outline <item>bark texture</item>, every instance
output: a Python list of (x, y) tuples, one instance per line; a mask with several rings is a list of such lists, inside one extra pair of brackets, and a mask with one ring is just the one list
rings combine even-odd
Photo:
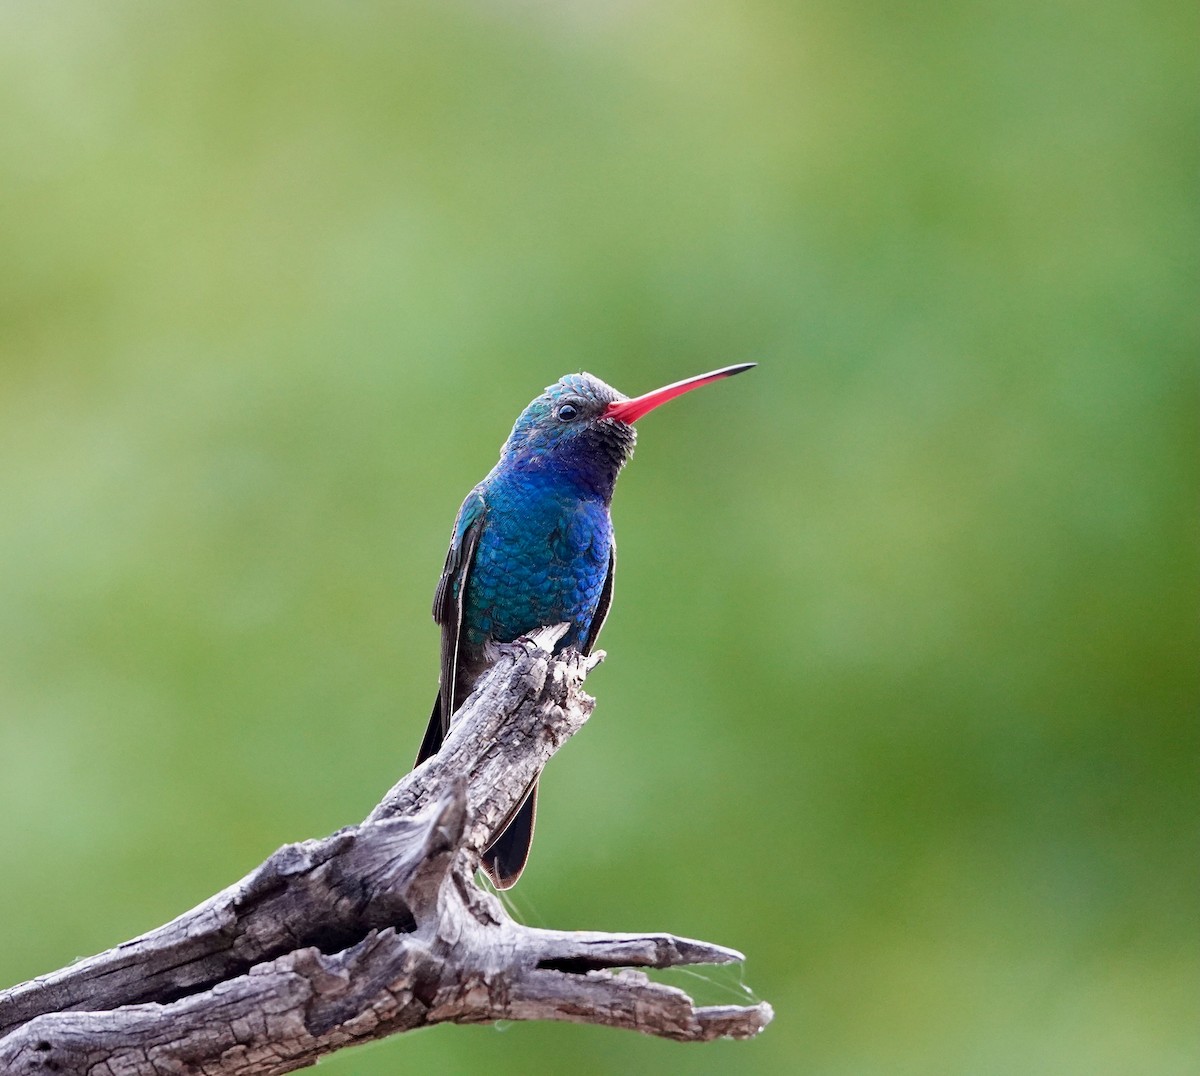
[(474, 883), (480, 853), (555, 751), (585, 723), (595, 703), (580, 686), (600, 656), (551, 655), (560, 629), (546, 629), (498, 651), (496, 663), (461, 711), (440, 752), (395, 785), (365, 821), (325, 838), (282, 847), (245, 878), (164, 926), (95, 956), (0, 993), (0, 1074), (263, 1076), (297, 1070), (342, 1047), (441, 1022), (553, 1019), (620, 1027), (683, 1041), (752, 1037), (772, 1019), (770, 1005), (697, 1007), (686, 994), (631, 969), (742, 961), (735, 950), (665, 934), (616, 934), (536, 929), (514, 922), (497, 899)]

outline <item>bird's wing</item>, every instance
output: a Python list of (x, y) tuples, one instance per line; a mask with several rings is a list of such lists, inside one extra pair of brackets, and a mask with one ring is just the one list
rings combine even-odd
[(614, 590), (616, 549), (615, 538), (613, 538), (610, 547), (608, 568), (596, 609), (593, 615), (582, 651), (585, 656), (590, 654), (606, 619), (611, 605)]
[(467, 497), (460, 509), (454, 528), (444, 567), (435, 592), (432, 610), (434, 621), (441, 626), (441, 655), (439, 692), (417, 760), (418, 765), (437, 751), (449, 727), (454, 704), (459, 646), (466, 590), (476, 551), (486, 518), (486, 501), (476, 488)]

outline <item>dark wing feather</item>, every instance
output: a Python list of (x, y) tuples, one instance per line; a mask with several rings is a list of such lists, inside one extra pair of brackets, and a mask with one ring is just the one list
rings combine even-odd
[(486, 505), (478, 491), (474, 489), (461, 507), (444, 567), (435, 592), (432, 611), (435, 622), (442, 627), (439, 691), (416, 762), (418, 766), (439, 749), (449, 727), (454, 708), (458, 655), (465, 595), (478, 544), (484, 526)]
[(610, 546), (608, 570), (595, 611), (592, 618), (582, 652), (585, 656), (591, 653), (609, 612), (614, 592), (616, 547), (614, 538)]

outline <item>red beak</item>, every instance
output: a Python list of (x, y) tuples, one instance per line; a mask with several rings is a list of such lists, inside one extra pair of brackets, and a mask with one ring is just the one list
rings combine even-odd
[(608, 404), (602, 416), (631, 424), (648, 412), (669, 400), (708, 383), (738, 374), (754, 367), (756, 363), (745, 363), (727, 367), (679, 381), (632, 399), (618, 401)]

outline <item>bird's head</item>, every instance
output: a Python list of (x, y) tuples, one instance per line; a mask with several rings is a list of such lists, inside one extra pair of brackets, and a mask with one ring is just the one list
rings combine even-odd
[(666, 401), (702, 385), (739, 373), (756, 365), (751, 363), (728, 367), (681, 381), (631, 399), (589, 373), (566, 374), (529, 404), (520, 415), (503, 449), (502, 460), (523, 469), (555, 468), (608, 499), (620, 470), (632, 455), (636, 440), (633, 422)]
[(581, 372), (564, 376), (531, 402), (520, 415), (504, 447), (503, 457), (510, 465), (525, 470), (552, 469), (576, 479), (585, 487), (603, 495), (610, 496), (619, 471), (632, 455), (636, 439), (634, 426), (605, 417), (608, 407), (628, 398), (591, 374)]

